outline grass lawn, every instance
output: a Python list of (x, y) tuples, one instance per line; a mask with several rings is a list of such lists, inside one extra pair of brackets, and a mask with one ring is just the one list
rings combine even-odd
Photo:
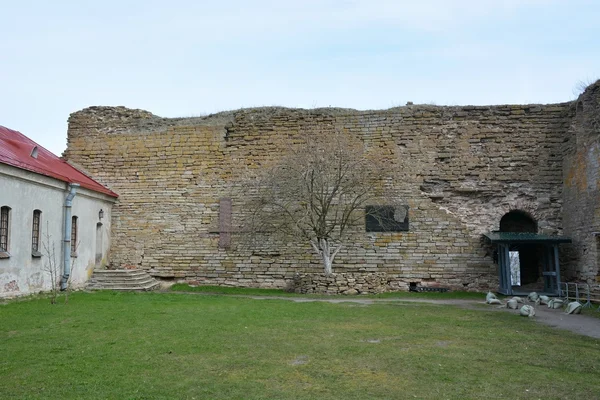
[(240, 297), (159, 293), (101, 293), (73, 293), (68, 304), (49, 305), (49, 299), (29, 299), (0, 305), (0, 398), (167, 399), (427, 399), (596, 399), (600, 392), (600, 341), (553, 329), (510, 313), (488, 310), (466, 310), (447, 306), (397, 302), (365, 306), (351, 303), (332, 304), (320, 302), (300, 303), (279, 299), (257, 300)]
[[(251, 296), (301, 297), (320, 298), (331, 298), (331, 295), (319, 294), (298, 294), (291, 292), (287, 292), (281, 289), (248, 288), (242, 287), (212, 286), (191, 286), (187, 284), (179, 283), (171, 286), (170, 290), (176, 292), (195, 292), (214, 294), (225, 294)], [(449, 298), (464, 299), (474, 299), (485, 300), (485, 293), (453, 291), (444, 293), (438, 292), (417, 292), (398, 291), (394, 292), (386, 292), (379, 294), (344, 296), (342, 298), (406, 298), (451, 299)]]

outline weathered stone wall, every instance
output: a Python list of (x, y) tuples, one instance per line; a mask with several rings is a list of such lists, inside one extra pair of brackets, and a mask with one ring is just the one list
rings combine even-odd
[(566, 254), (568, 259), (567, 278), (593, 282), (600, 273), (598, 266), (600, 258), (600, 81), (590, 86), (586, 90), (572, 106), (575, 115), (570, 126), (564, 147), (564, 234), (573, 238), (573, 244)]
[(364, 226), (356, 227), (351, 243), (340, 252), (334, 265), (334, 273), (386, 273), (392, 288), (407, 288), (410, 282), (464, 289), (496, 288), (497, 268), (492, 259), (492, 250), (481, 242), (481, 233), (498, 229), (500, 218), (508, 211), (518, 209), (528, 212), (536, 219), (542, 233), (560, 233), (562, 202), (562, 146), (569, 123), (569, 104), (546, 105), (471, 107), (410, 106), (378, 111), (360, 111), (341, 109), (304, 110), (277, 108), (246, 109), (202, 118), (163, 119), (144, 111), (109, 107), (92, 107), (72, 114), (69, 123), (67, 158), (85, 169), (121, 196), (113, 210), (111, 262), (115, 265), (136, 265), (156, 276), (182, 278), (208, 283), (246, 286), (285, 287), (297, 272), (318, 273), (322, 271), (319, 260), (304, 243), (284, 243), (275, 238), (260, 248), (244, 247), (234, 233), (231, 248), (219, 248), (219, 200), (225, 197), (232, 199), (234, 219), (243, 212), (247, 194), (241, 184), (245, 170), (263, 167), (275, 161), (285, 150), (284, 138), (293, 138), (305, 129), (325, 134), (338, 131), (357, 136), (399, 173), (392, 179), (401, 201), (409, 205), (409, 232), (365, 233)]
[(323, 274), (316, 274), (296, 273), (287, 289), (292, 292), (304, 294), (342, 294), (347, 295), (370, 294), (376, 294), (388, 291), (390, 287), (390, 283), (385, 273), (344, 273), (327, 275)]

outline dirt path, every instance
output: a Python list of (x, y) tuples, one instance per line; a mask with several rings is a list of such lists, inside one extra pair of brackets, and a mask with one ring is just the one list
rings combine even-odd
[[(484, 301), (453, 299), (408, 299), (404, 298), (398, 299), (359, 299), (355, 298), (341, 299), (304, 298), (290, 297), (250, 296), (243, 296), (256, 299), (265, 300), (274, 299), (301, 302), (355, 303), (359, 304), (368, 305), (382, 303), (404, 302), (437, 304), (446, 305), (452, 305), (473, 310), (509, 312), (514, 314), (518, 314), (518, 310), (513, 310), (502, 307), (490, 305), (486, 305)], [(536, 321), (550, 326), (559, 329), (567, 330), (579, 334), (600, 339), (600, 318), (584, 315), (571, 315), (565, 314), (561, 309), (550, 309), (543, 305), (536, 307), (536, 314), (534, 318)], [(594, 306), (594, 310), (597, 310), (597, 306)], [(600, 311), (592, 311), (600, 313)]]

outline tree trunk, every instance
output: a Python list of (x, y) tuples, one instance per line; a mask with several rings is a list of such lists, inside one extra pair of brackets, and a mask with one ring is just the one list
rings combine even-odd
[(342, 245), (332, 248), (330, 243), (328, 239), (315, 239), (310, 241), (313, 248), (317, 253), (320, 257), (323, 263), (325, 275), (330, 275), (333, 273), (332, 266), (334, 260)]

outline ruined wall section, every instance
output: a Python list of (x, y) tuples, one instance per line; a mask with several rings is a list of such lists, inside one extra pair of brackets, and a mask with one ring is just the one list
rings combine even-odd
[(573, 243), (567, 255), (568, 263), (567, 278), (594, 282), (600, 274), (600, 161), (600, 80), (594, 84), (590, 85), (572, 106), (572, 111), (575, 115), (569, 128), (568, 140), (564, 143), (564, 229), (565, 235), (572, 237)]
[(113, 244), (111, 260), (115, 266), (136, 265), (157, 276), (185, 278), (206, 283), (248, 286), (283, 287), (292, 280), (295, 272), (321, 272), (319, 261), (304, 243), (287, 243), (276, 237), (253, 248), (235, 234), (230, 249), (219, 248), (219, 200), (224, 197), (232, 198), (234, 219), (245, 211), (244, 205), (250, 195), (243, 182), (248, 172), (274, 163), (286, 151), (285, 140), (308, 130), (325, 135), (337, 131), (358, 136), (396, 171), (392, 181), (401, 202), (409, 205), (410, 231), (394, 233), (365, 233), (363, 225), (355, 228), (350, 244), (341, 251), (334, 265), (334, 271), (353, 273), (388, 273), (392, 287), (405, 288), (409, 282), (450, 286), (454, 288), (482, 289), (496, 286), (497, 272), (489, 247), (482, 244), (481, 233), (497, 229), (503, 214), (513, 209), (524, 210), (536, 218), (542, 232), (561, 233), (562, 155), (560, 149), (568, 123), (568, 104), (553, 105), (469, 107), (411, 106), (379, 111), (360, 111), (341, 109), (304, 110), (277, 108), (248, 109), (191, 119), (162, 119), (144, 111), (96, 106), (73, 114), (70, 119), (67, 158), (83, 167), (121, 196), (113, 211)]

